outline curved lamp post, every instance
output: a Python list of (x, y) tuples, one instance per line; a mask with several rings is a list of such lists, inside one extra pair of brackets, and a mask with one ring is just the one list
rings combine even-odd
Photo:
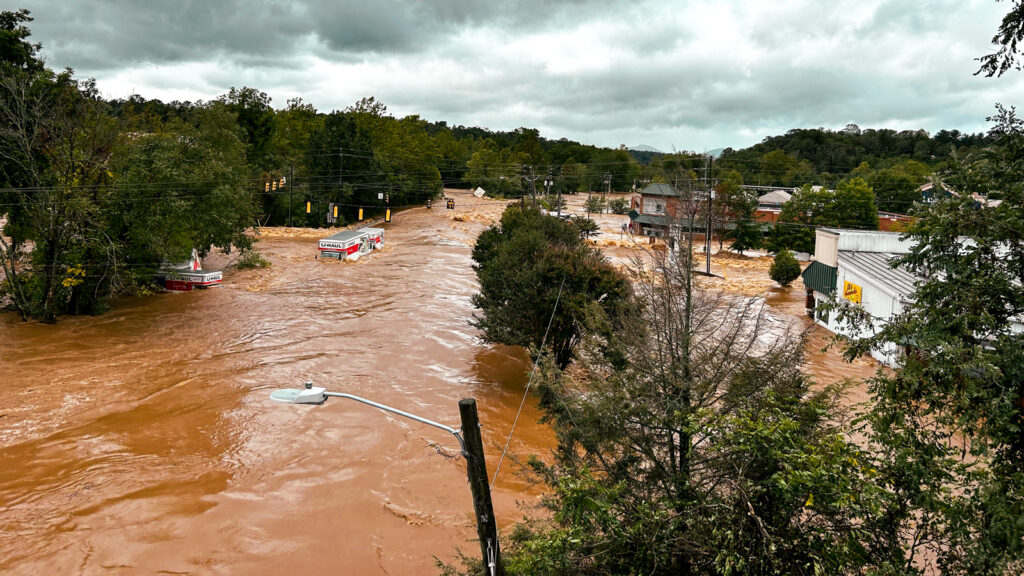
[(276, 401), (294, 404), (322, 404), (330, 397), (350, 399), (445, 431), (451, 434), (459, 441), (461, 452), (467, 463), (467, 475), (473, 497), (477, 527), (483, 561), (492, 576), (503, 576), (504, 572), (500, 557), (500, 550), (489, 486), (476, 403), (472, 398), (459, 400), (462, 428), (461, 432), (450, 427), (396, 408), (346, 393), (331, 392), (322, 387), (314, 387), (312, 382), (305, 382), (305, 389), (280, 389), (272, 391), (270, 398)]

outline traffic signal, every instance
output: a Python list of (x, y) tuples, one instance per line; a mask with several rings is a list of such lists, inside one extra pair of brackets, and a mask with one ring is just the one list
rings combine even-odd
[(450, 210), (456, 209), (455, 208), (455, 203), (454, 199), (450, 198), (446, 198), (446, 208)]
[(306, 204), (306, 212), (308, 215), (311, 211), (311, 202), (307, 201)]
[(429, 210), (431, 208), (432, 200), (428, 198), (426, 201), (426, 206)]
[(338, 217), (338, 206), (336, 203), (333, 207), (333, 217), (336, 218)]
[(385, 218), (385, 222), (390, 222), (391, 220), (391, 211), (389, 207), (387, 210), (386, 208)]
[(363, 220), (363, 208), (359, 208), (358, 213), (358, 220)]

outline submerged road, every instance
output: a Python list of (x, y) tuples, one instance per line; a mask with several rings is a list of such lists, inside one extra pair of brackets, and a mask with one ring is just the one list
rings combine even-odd
[[(455, 220), (437, 207), (401, 212), (387, 228), (385, 249), (355, 263), (315, 260), (315, 234), (297, 238), (269, 230), (259, 246), (272, 268), (228, 273), (223, 288), (121, 301), (105, 316), (64, 318), (55, 326), (22, 323), (11, 313), (0, 318), (0, 574), (435, 574), (434, 556), (451, 561), (457, 545), (470, 553), (477, 549), (470, 492), (456, 442), (449, 434), (352, 402), (332, 400), (322, 406), (290, 406), (270, 401), (269, 392), (276, 387), (299, 387), (304, 380), (386, 403), (458, 428), (458, 399), (471, 396), (478, 400), (489, 467), (492, 471), (520, 401), (528, 364), (522, 352), (484, 345), (468, 322), (473, 312), (470, 297), (477, 289), (468, 247), (485, 223)], [(497, 517), (506, 528), (523, 514), (514, 501), (537, 497), (506, 459), (494, 493)], [(544, 453), (552, 439), (529, 404), (511, 445), (517, 454)]]

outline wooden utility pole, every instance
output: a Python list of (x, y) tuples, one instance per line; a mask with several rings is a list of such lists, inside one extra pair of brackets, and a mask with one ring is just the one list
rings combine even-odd
[(459, 407), (465, 446), (464, 456), (467, 463), (467, 474), (472, 494), (478, 534), (485, 568), (491, 576), (504, 576), (504, 570), (500, 555), (500, 549), (493, 510), (476, 403), (475, 399), (467, 398), (459, 401)]

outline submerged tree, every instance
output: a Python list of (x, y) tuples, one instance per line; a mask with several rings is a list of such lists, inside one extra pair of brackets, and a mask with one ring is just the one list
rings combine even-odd
[(629, 301), (630, 288), (627, 280), (606, 261), (599, 249), (586, 245), (577, 226), (555, 217), (541, 214), (538, 209), (511, 204), (505, 211), (499, 225), (481, 233), (473, 252), (474, 265), (480, 284), (480, 293), (473, 297), (473, 304), (483, 312), (472, 323), (482, 330), (486, 341), (539, 348), (543, 344), (551, 351), (558, 366), (564, 368), (572, 359), (575, 348), (588, 333), (610, 334), (616, 326), (607, 319), (617, 320), (624, 313)]
[[(130, 131), (126, 128), (133, 119), (113, 114), (92, 81), (77, 81), (70, 70), (56, 74), (44, 66), (4, 61), (0, 87), (0, 175), (5, 185), (0, 195), (0, 211), (7, 219), (0, 238), (0, 263), (5, 271), (3, 289), (22, 316), (52, 323), (60, 313), (100, 313), (109, 297), (150, 281), (149, 272), (164, 260), (185, 259), (193, 248), (204, 254), (212, 248), (247, 247), (252, 241), (243, 233), (252, 223), (251, 193), (243, 190), (245, 157), (235, 117), (219, 103), (194, 108), (189, 119), (162, 124), (152, 118), (136, 124), (150, 129)], [(4, 55), (34, 55), (34, 47), (19, 51), (4, 45)], [(28, 32), (14, 31), (13, 36), (24, 42)], [(0, 24), (7, 27), (12, 18), (4, 12)]]

